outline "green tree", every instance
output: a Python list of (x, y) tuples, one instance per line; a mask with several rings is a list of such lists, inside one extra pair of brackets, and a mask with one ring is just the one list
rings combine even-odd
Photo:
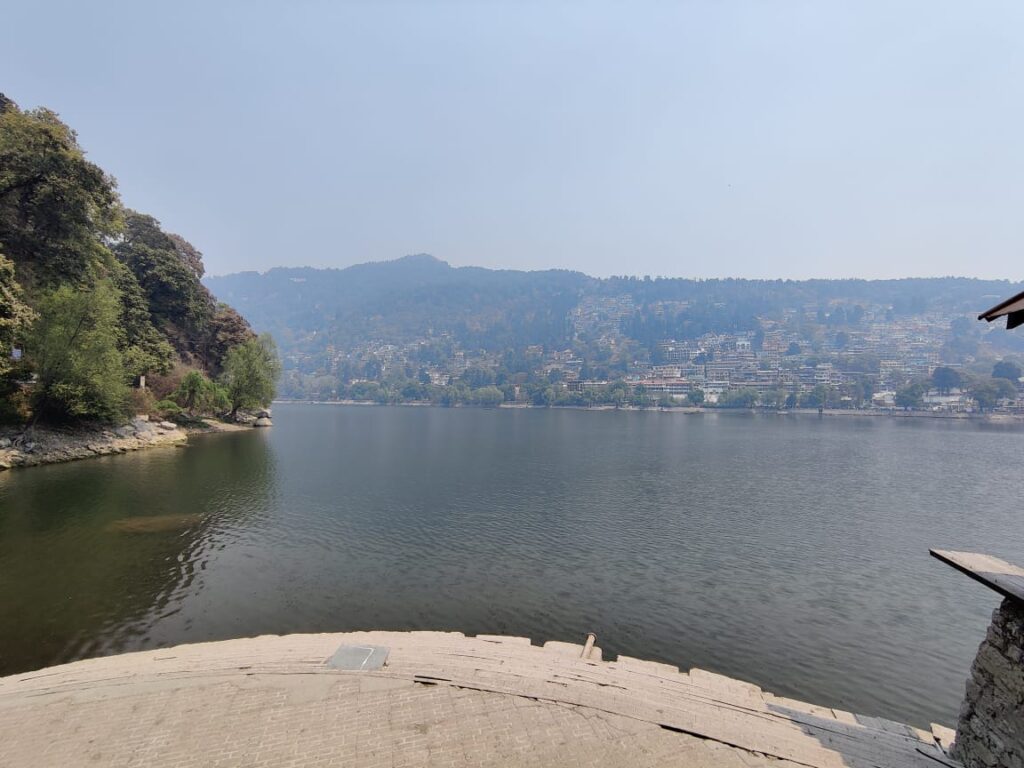
[(120, 223), (116, 183), (97, 166), (87, 161), (74, 132), (49, 110), (22, 111), (7, 99), (0, 99), (0, 241), (7, 255), (18, 265), (19, 277), (27, 288), (34, 290), (36, 284), (52, 287), (66, 281), (81, 285), (89, 283), (111, 259), (103, 240), (118, 231)]
[(164, 232), (154, 217), (127, 210), (122, 240), (113, 247), (117, 258), (131, 270), (147, 298), (152, 317), (165, 331), (172, 330), (168, 325), (180, 332), (171, 338), (181, 352), (195, 352), (189, 346), (189, 340), (199, 333), (207, 331), (215, 310), (214, 301), (199, 279), (195, 263), (200, 257), (197, 251), (181, 238)]
[(932, 374), (932, 382), (937, 390), (942, 393), (948, 394), (954, 388), (958, 388), (962, 382), (961, 374), (956, 370), (951, 367), (940, 366), (935, 368)]
[(23, 337), (36, 315), (22, 299), (22, 290), (15, 278), (14, 264), (0, 253), (0, 379), (10, 373), (12, 351), (14, 347)]
[(1014, 383), (1005, 378), (1000, 377), (987, 379), (979, 377), (971, 382), (968, 388), (968, 392), (975, 401), (981, 411), (990, 410), (996, 407), (1000, 400), (1007, 399), (1011, 400), (1017, 398), (1017, 389)]
[(1022, 375), (1021, 367), (1011, 361), (1003, 360), (995, 363), (992, 372), (992, 377), (1008, 380), (1016, 384)]
[(90, 290), (78, 290), (66, 284), (44, 295), (38, 304), (39, 318), (33, 327), (27, 346), (37, 376), (32, 398), (36, 418), (115, 420), (125, 414), (129, 392), (128, 379), (121, 350), (120, 305), (116, 289), (106, 281), (99, 281)]
[(926, 386), (920, 382), (913, 382), (901, 388), (896, 391), (894, 399), (895, 405), (906, 410), (923, 406), (923, 397), (926, 391)]
[(504, 395), (500, 389), (493, 385), (489, 385), (476, 389), (473, 393), (473, 400), (476, 404), (489, 407), (495, 407), (501, 404), (504, 400)]
[(801, 406), (807, 408), (823, 408), (828, 404), (831, 391), (831, 387), (823, 384), (817, 384), (811, 392), (805, 393), (800, 399)]
[(699, 388), (694, 388), (687, 394), (686, 399), (691, 406), (700, 406), (704, 404), (705, 400), (705, 394), (703, 390)]
[(127, 267), (115, 261), (111, 267), (111, 280), (119, 292), (121, 305), (120, 320), (122, 331), (122, 344), (127, 372), (133, 377), (152, 372), (163, 374), (168, 373), (176, 356), (174, 349), (163, 334), (153, 325), (147, 300), (135, 277)]
[(227, 411), (231, 406), (228, 394), (223, 387), (212, 381), (201, 372), (193, 369), (185, 375), (172, 396), (173, 400), (184, 409), (191, 416), (210, 414)]
[(255, 408), (268, 406), (273, 399), (276, 389), (276, 382), (281, 372), (281, 365), (273, 339), (269, 334), (262, 334), (230, 349), (225, 356), (221, 381), (227, 393), (231, 408), (231, 416), (234, 417), (240, 408)]
[(718, 406), (722, 408), (752, 408), (757, 402), (757, 394), (754, 390), (743, 388), (744, 389), (728, 390), (721, 394), (718, 401)]
[(227, 304), (218, 303), (206, 330), (205, 348), (203, 354), (204, 367), (213, 374), (219, 373), (224, 359), (229, 349), (254, 337), (255, 335), (248, 323), (240, 314)]

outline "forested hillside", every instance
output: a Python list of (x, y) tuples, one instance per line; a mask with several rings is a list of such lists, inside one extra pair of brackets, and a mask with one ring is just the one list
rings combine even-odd
[(218, 302), (201, 281), (204, 271), (201, 252), (179, 235), (164, 231), (156, 219), (123, 206), (113, 178), (87, 159), (73, 130), (47, 109), (23, 110), (0, 93), (0, 417), (7, 422), (117, 420), (133, 412), (159, 411), (171, 416), (192, 390), (194, 403), (198, 392), (205, 410), (230, 410), (243, 404), (216, 380), (228, 377), (244, 349), (263, 349), (272, 368), (274, 353), (267, 339), (258, 341), (246, 321), (231, 306)]
[[(872, 377), (872, 388), (896, 386), (928, 374), (939, 363), (988, 365), (1003, 353), (1022, 353), (1021, 340), (1001, 329), (980, 327), (973, 315), (1022, 287), (1019, 283), (961, 278), (779, 281), (726, 279), (704, 280), (622, 277), (599, 279), (568, 271), (527, 272), (453, 267), (431, 256), (419, 255), (342, 269), (277, 269), (206, 278), (213, 293), (239, 307), (260, 331), (270, 331), (281, 343), (286, 371), (282, 392), (294, 397), (459, 401), (495, 400), (494, 384), (505, 400), (536, 395), (536, 399), (567, 396), (566, 381), (630, 379), (634, 383), (665, 375), (710, 381), (717, 375), (730, 386), (745, 386), (759, 375), (784, 388), (797, 367), (831, 364), (840, 369)], [(777, 351), (750, 364), (762, 371), (697, 371), (693, 368), (749, 347), (759, 357), (766, 346)], [(690, 372), (654, 367), (686, 361)]]

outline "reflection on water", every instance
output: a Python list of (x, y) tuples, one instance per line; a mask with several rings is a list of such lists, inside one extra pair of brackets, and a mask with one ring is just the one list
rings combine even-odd
[(253, 434), (253, 439), (220, 442), (214, 451), (203, 450), (212, 438), (200, 438), (194, 448), (163, 448), (69, 464), (0, 474), (0, 674), (145, 645), (145, 628), (174, 605), (188, 589), (207, 549), (222, 528), (246, 524), (273, 496), (272, 455), (266, 442)]
[(98, 653), (266, 633), (422, 628), (518, 634), (543, 639), (577, 640), (593, 629), (607, 651), (718, 670), (798, 698), (921, 723), (954, 720), (968, 667), (996, 599), (926, 556), (928, 545), (981, 550), (1024, 562), (1024, 529), (1019, 520), (1021, 430), (915, 420), (554, 411), (281, 406), (273, 430), (208, 436), (187, 449), (159, 450), (0, 475), (0, 673), (21, 670)]

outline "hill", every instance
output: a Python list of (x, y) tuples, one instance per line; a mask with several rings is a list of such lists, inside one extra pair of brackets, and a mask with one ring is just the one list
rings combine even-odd
[[(257, 342), (247, 322), (230, 306), (218, 302), (201, 281), (204, 271), (201, 252), (181, 236), (164, 231), (156, 219), (123, 206), (113, 178), (87, 159), (73, 130), (47, 109), (23, 110), (0, 93), (0, 420), (116, 421), (133, 412), (153, 411), (165, 417), (181, 406), (165, 398), (187, 402), (191, 410), (219, 406), (234, 408), (229, 388), (223, 390), (210, 379), (242, 370), (241, 350), (253, 350)], [(233, 356), (238, 359), (234, 372), (228, 370)], [(180, 389), (187, 378), (191, 390)], [(270, 356), (269, 341), (261, 345)]]
[(614, 380), (668, 362), (671, 343), (690, 349), (689, 358), (697, 358), (704, 347), (714, 352), (717, 334), (762, 348), (766, 336), (799, 347), (802, 361), (855, 354), (871, 359), (857, 361), (879, 371), (881, 357), (907, 355), (882, 343), (909, 322), (919, 325), (935, 365), (943, 361), (959, 364), (1018, 350), (1020, 342), (1000, 330), (979, 328), (967, 319), (997, 299), (1021, 289), (1018, 283), (957, 278), (777, 281), (730, 279), (702, 280), (623, 277), (600, 279), (576, 272), (495, 270), (453, 266), (423, 253), (392, 261), (363, 264), (343, 269), (284, 268), (205, 278), (212, 293), (240, 308), (259, 330), (272, 333), (281, 346), (286, 368), (284, 394), (298, 397), (329, 393), (342, 397), (363, 380), (378, 382), (397, 399), (428, 395), (426, 384), (450, 385), (469, 376), (484, 386), (547, 381), (554, 370), (567, 378)]

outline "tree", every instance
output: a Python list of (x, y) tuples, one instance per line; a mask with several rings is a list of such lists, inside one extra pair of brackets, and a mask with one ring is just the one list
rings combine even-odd
[(77, 290), (69, 285), (63, 285), (45, 295), (38, 303), (39, 319), (34, 325), (27, 345), (37, 377), (32, 394), (35, 418), (82, 419), (93, 418), (111, 422), (124, 415), (129, 393), (128, 378), (121, 350), (120, 306), (116, 289), (107, 281), (98, 281), (91, 290)]
[(262, 334), (230, 349), (225, 356), (221, 381), (226, 390), (231, 408), (231, 416), (235, 417), (239, 409), (265, 407), (272, 401), (276, 390), (276, 382), (281, 372), (281, 365), (273, 338), (268, 334)]
[(460, 378), (466, 385), (472, 389), (480, 388), (494, 384), (495, 380), (494, 374), (491, 370), (479, 367), (470, 367), (462, 374)]
[(219, 373), (225, 356), (229, 349), (256, 336), (248, 323), (240, 314), (227, 304), (219, 302), (207, 328), (204, 356), (204, 366), (214, 375)]
[(127, 210), (123, 238), (113, 247), (117, 258), (131, 270), (147, 298), (153, 320), (166, 329), (168, 323), (182, 332), (176, 341), (180, 352), (191, 352), (185, 338), (206, 329), (214, 313), (214, 301), (199, 279), (195, 260), (202, 259), (198, 251), (179, 237), (165, 233), (157, 220), (150, 216)]
[(958, 388), (962, 382), (962, 375), (956, 370), (949, 367), (940, 366), (935, 368), (932, 374), (932, 381), (937, 390), (942, 393), (947, 394), (954, 388)]
[(489, 385), (477, 389), (473, 391), (473, 400), (476, 404), (488, 407), (495, 407), (501, 404), (504, 400), (504, 394), (500, 389), (493, 385)]
[(151, 372), (165, 374), (169, 372), (175, 358), (175, 351), (164, 335), (153, 325), (147, 300), (134, 275), (126, 266), (115, 261), (111, 266), (111, 281), (119, 291), (121, 308), (120, 322), (123, 333), (122, 348), (128, 373), (134, 377)]
[(1011, 361), (1003, 360), (995, 363), (992, 372), (992, 377), (1002, 379), (1008, 380), (1016, 384), (1022, 376), (1022, 371), (1020, 366)]
[(172, 396), (173, 400), (192, 416), (226, 411), (231, 405), (225, 389), (209, 379), (201, 371), (191, 370), (183, 377), (177, 389)]
[(728, 390), (719, 397), (718, 406), (722, 408), (751, 408), (757, 403), (757, 394), (754, 390), (744, 388), (736, 390)]
[(807, 393), (800, 398), (800, 403), (802, 407), (811, 408), (823, 408), (829, 405), (829, 401), (833, 394), (833, 388), (824, 384), (817, 384), (812, 391)]
[(119, 231), (119, 210), (115, 181), (86, 159), (74, 132), (49, 110), (22, 111), (5, 98), (0, 107), (0, 243), (18, 267), (21, 282), (29, 289), (37, 284), (50, 288), (66, 281), (80, 286), (90, 282), (111, 259), (103, 240)]
[(694, 388), (686, 395), (687, 402), (692, 406), (700, 406), (704, 404), (705, 400), (705, 394), (703, 390), (699, 388)]
[(913, 382), (897, 390), (894, 399), (896, 406), (903, 408), (907, 410), (921, 406), (926, 389), (925, 385), (919, 382)]
[(801, 349), (800, 344), (794, 341), (789, 344), (785, 353), (786, 356), (796, 356), (801, 354)]
[(0, 253), (0, 377), (7, 375), (11, 369), (12, 349), (23, 337), (36, 315), (22, 299), (22, 289), (15, 279), (14, 264)]

